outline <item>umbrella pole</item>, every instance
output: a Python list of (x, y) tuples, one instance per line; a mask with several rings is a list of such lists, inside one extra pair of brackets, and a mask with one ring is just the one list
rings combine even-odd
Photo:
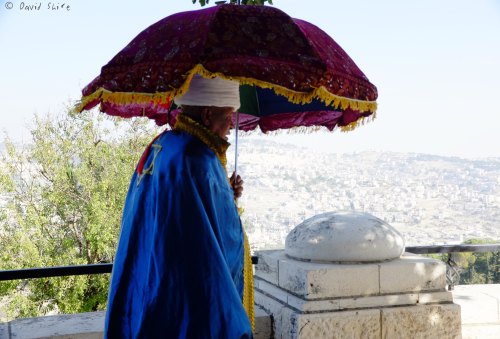
[(239, 125), (239, 113), (240, 112), (236, 111), (235, 134), (235, 171), (234, 169), (235, 181), (237, 177), (237, 170), (238, 152), (238, 143)]
[[(239, 124), (239, 113), (240, 112), (236, 111), (235, 134), (235, 160), (234, 179), (236, 183), (237, 177), (237, 170), (238, 150), (238, 144)], [(235, 198), (235, 202), (237, 207), (238, 207), (238, 198)]]

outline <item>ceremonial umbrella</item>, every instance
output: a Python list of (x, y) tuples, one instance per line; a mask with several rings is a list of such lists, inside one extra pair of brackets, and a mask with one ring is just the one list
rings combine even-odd
[(297, 127), (308, 128), (326, 127), (329, 131), (338, 126), (345, 130), (352, 130), (363, 120), (373, 118), (376, 108), (377, 90), (346, 53), (331, 37), (311, 23), (290, 17), (279, 9), (266, 6), (222, 5), (199, 10), (178, 13), (165, 18), (145, 29), (102, 68), (99, 76), (83, 89), (83, 97), (77, 107), (79, 111), (90, 109), (100, 104), (100, 109), (107, 114), (124, 117), (145, 116), (156, 120), (157, 124), (175, 123), (175, 108), (172, 104), (173, 98), (186, 92), (194, 75), (199, 74), (204, 77), (218, 77), (240, 81), (241, 106), (235, 122), (237, 129), (247, 131), (259, 128), (264, 132)]

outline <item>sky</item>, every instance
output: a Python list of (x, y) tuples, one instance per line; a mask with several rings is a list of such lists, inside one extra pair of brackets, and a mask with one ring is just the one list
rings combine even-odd
[[(500, 0), (405, 0), (353, 0), (349, 1), (325, 0), (273, 0), (274, 6), (294, 17), (314, 23), (339, 43), (377, 88), (379, 93), (377, 119), (349, 133), (339, 132), (273, 136), (269, 138), (333, 152), (376, 151), (412, 152), (469, 158), (500, 157)], [(0, 129), (17, 142), (29, 142), (29, 125), (35, 114), (63, 114), (65, 106), (79, 100), (82, 88), (96, 76), (104, 65), (142, 30), (161, 19), (176, 12), (200, 9), (190, 0), (146, 0), (142, 1), (116, 0), (68, 0), (64, 2), (0, 0)]]

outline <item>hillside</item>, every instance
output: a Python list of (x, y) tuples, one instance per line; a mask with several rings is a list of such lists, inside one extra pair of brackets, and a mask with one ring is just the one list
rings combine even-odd
[[(347, 154), (317, 153), (307, 149), (260, 139), (256, 140), (241, 138), (238, 170), (245, 181), (244, 195), (239, 201), (244, 210), (242, 220), (248, 232), (253, 249), (282, 247), (287, 233), (296, 225), (306, 218), (326, 211), (351, 210), (365, 211), (385, 220), (403, 233), (408, 245), (457, 243), (470, 238), (494, 238), (500, 241), (500, 158), (473, 160), (412, 153), (366, 152)], [(227, 154), (230, 161), (228, 168), (232, 171), (231, 155)]]

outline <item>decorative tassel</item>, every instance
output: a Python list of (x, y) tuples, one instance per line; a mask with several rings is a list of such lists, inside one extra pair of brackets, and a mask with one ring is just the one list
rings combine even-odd
[(254, 303), (254, 294), (253, 271), (250, 248), (248, 239), (246, 234), (243, 230), (244, 240), (244, 280), (243, 303), (244, 309), (245, 309), (249, 319), (252, 327), (252, 331), (255, 331)]

